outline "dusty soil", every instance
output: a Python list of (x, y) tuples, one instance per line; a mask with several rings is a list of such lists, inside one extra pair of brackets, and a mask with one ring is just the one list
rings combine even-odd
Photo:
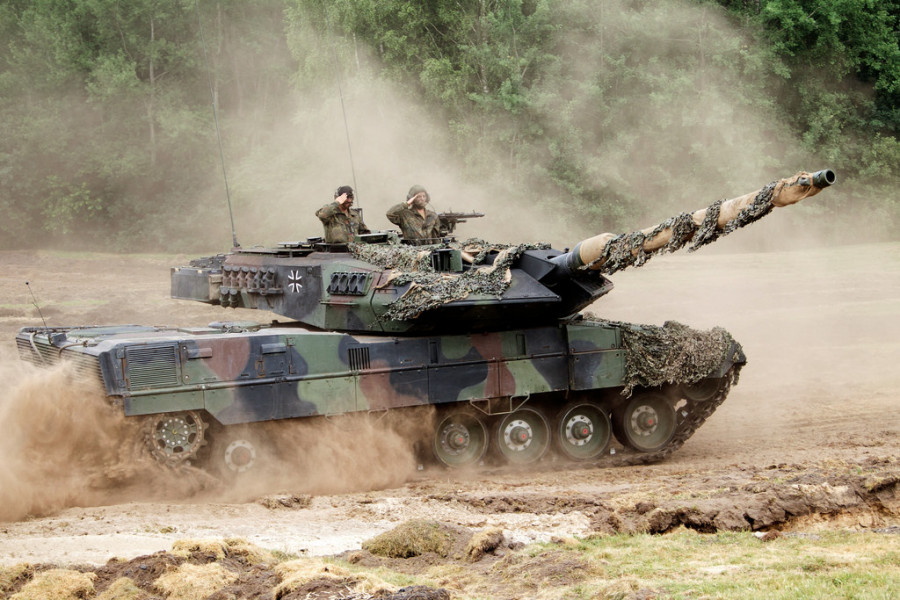
[[(20, 507), (0, 523), (0, 563), (104, 564), (110, 558), (132, 559), (170, 548), (180, 539), (240, 537), (269, 550), (302, 555), (331, 555), (358, 550), (362, 542), (411, 519), (431, 519), (469, 532), (501, 528), (506, 544), (617, 532), (664, 532), (682, 525), (702, 531), (747, 529), (801, 531), (841, 527), (897, 533), (900, 528), (900, 417), (900, 243), (759, 254), (703, 253), (662, 257), (641, 268), (613, 276), (617, 289), (590, 309), (604, 318), (659, 324), (670, 318), (702, 329), (721, 324), (743, 344), (750, 361), (726, 402), (688, 443), (665, 463), (643, 466), (609, 468), (546, 461), (527, 471), (484, 470), (472, 473), (417, 468), (403, 456), (388, 452), (382, 461), (376, 452), (334, 453), (334, 462), (318, 461), (316, 468), (337, 475), (324, 484), (309, 471), (309, 480), (286, 476), (252, 489), (226, 489), (199, 476), (188, 484), (150, 475), (137, 487), (133, 477), (109, 486), (97, 481), (75, 486), (59, 467), (45, 471), (40, 454), (4, 450), (6, 465), (0, 466), (0, 505)], [(0, 370), (6, 382), (0, 395), (0, 425), (6, 433), (34, 426), (39, 410), (9, 411), (11, 405), (37, 406), (48, 401), (36, 380), (46, 376), (17, 362), (13, 337), (19, 327), (41, 323), (31, 292), (49, 325), (120, 323), (200, 325), (216, 320), (268, 320), (268, 316), (250, 311), (238, 312), (168, 299), (168, 268), (186, 258), (0, 252)], [(95, 450), (80, 452), (73, 436), (50, 432), (48, 456), (63, 453), (74, 474)], [(54, 403), (76, 393), (64, 384), (51, 393)], [(366, 469), (378, 463), (377, 477), (356, 477), (360, 462)]]

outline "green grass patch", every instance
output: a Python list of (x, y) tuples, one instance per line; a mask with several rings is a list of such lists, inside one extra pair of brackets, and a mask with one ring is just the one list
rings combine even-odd
[[(868, 533), (832, 532), (808, 536), (784, 536), (765, 542), (750, 533), (700, 534), (684, 528), (666, 536), (620, 535), (585, 539), (572, 543), (534, 544), (508, 555), (490, 566), (474, 569), (455, 562), (436, 565), (404, 582), (448, 587), (459, 600), (471, 600), (500, 597), (522, 597), (589, 600), (640, 597), (693, 600), (703, 598), (757, 600), (810, 598), (878, 600), (900, 597), (900, 536)], [(378, 576), (391, 581), (391, 576), (383, 571)]]
[(639, 588), (664, 591), (667, 598), (694, 598), (701, 597), (754, 599), (835, 598), (885, 599), (900, 596), (900, 563), (897, 559), (900, 540), (899, 536), (862, 533), (832, 532), (810, 537), (781, 537), (765, 543), (749, 533), (700, 534), (683, 529), (669, 535), (656, 537), (647, 535), (602, 537), (583, 541), (579, 549), (583, 556), (605, 565), (606, 579), (636, 579)]

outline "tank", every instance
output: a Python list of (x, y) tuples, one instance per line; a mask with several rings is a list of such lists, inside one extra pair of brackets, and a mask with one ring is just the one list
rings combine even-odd
[(264, 311), (286, 319), (265, 324), (223, 320), (200, 328), (120, 326), (26, 327), (16, 335), (21, 358), (43, 366), (71, 359), (85, 375), (99, 379), (109, 399), (129, 417), (142, 420), (146, 450), (169, 466), (199, 465), (229, 478), (251, 470), (278, 447), (265, 441), (266, 422), (332, 418), (350, 414), (410, 414), (430, 425), (409, 439), (425, 460), (455, 468), (484, 463), (530, 464), (553, 457), (605, 465), (661, 460), (684, 444), (725, 399), (747, 360), (741, 347), (724, 328), (700, 331), (672, 321), (658, 326), (613, 322), (582, 312), (614, 288), (609, 276), (623, 268), (640, 266), (657, 254), (701, 247), (784, 206), (811, 196), (836, 182), (834, 172), (825, 170), (778, 180), (754, 192), (674, 217), (654, 227), (625, 234), (600, 234), (561, 252), (543, 244), (506, 245), (447, 237), (427, 245), (409, 245), (393, 231), (366, 234), (348, 245), (326, 244), (320, 237), (271, 247), (235, 248), (229, 253), (202, 258), (171, 270), (172, 298)]

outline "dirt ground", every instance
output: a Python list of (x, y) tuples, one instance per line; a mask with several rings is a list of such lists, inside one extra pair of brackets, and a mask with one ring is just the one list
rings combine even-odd
[[(608, 468), (547, 461), (528, 471), (418, 469), (403, 455), (362, 450), (335, 455), (317, 466), (334, 477), (320, 486), (314, 472), (273, 480), (252, 490), (229, 490), (197, 480), (188, 483), (151, 475), (142, 486), (72, 483), (80, 465), (94, 456), (95, 449), (83, 450), (74, 438), (105, 439), (106, 432), (88, 429), (49, 433), (48, 454), (65, 456), (72, 471), (45, 470), (39, 454), (16, 455), (16, 449), (6, 447), (0, 473), (0, 505), (19, 507), (0, 522), (0, 563), (103, 564), (112, 557), (130, 559), (169, 548), (181, 539), (240, 537), (263, 548), (298, 555), (332, 555), (359, 549), (362, 542), (411, 519), (428, 519), (473, 531), (500, 527), (509, 544), (626, 531), (665, 532), (681, 525), (704, 531), (745, 529), (803, 531), (837, 527), (892, 532), (900, 531), (900, 367), (900, 243), (769, 253), (700, 253), (659, 257), (644, 267), (612, 276), (617, 288), (590, 309), (603, 318), (658, 324), (670, 318), (699, 328), (725, 327), (742, 343), (750, 361), (728, 399), (691, 440), (668, 460), (655, 465)], [(0, 394), (0, 426), (8, 433), (36, 426), (47, 402), (80, 403), (74, 386), (41, 387), (43, 374), (17, 361), (13, 337), (19, 327), (42, 323), (34, 299), (48, 325), (116, 324), (120, 323), (202, 325), (214, 320), (269, 320), (266, 314), (231, 311), (168, 299), (168, 269), (188, 257), (166, 257), (0, 252), (0, 372), (6, 382)], [(376, 476), (342, 478), (341, 473), (356, 473), (360, 463)]]

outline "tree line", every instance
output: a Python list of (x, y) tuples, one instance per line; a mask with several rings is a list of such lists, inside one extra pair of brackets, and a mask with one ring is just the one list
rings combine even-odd
[[(343, 131), (323, 136), (315, 125), (343, 93), (352, 108), (366, 106), (373, 121), (401, 101), (407, 119), (428, 118), (430, 142), (457, 164), (455, 174), (566, 220), (576, 216), (589, 230), (624, 230), (649, 224), (640, 217), (696, 208), (682, 205), (683, 197), (703, 196), (711, 181), (734, 180), (737, 193), (801, 168), (831, 167), (840, 174), (842, 189), (811, 209), (813, 216), (841, 216), (847, 203), (868, 216), (873, 238), (896, 237), (900, 224), (896, 187), (900, 177), (900, 0), (469, 0), (255, 0), (4, 0), (0, 5), (0, 199), (2, 246), (12, 248), (50, 245), (98, 249), (195, 250), (207, 242), (203, 230), (225, 227), (218, 126), (234, 201), (247, 215), (263, 197), (288, 194), (304, 164), (314, 175), (316, 160), (346, 160), (324, 147), (343, 145)], [(289, 152), (284, 149), (285, 130), (294, 141)]]

